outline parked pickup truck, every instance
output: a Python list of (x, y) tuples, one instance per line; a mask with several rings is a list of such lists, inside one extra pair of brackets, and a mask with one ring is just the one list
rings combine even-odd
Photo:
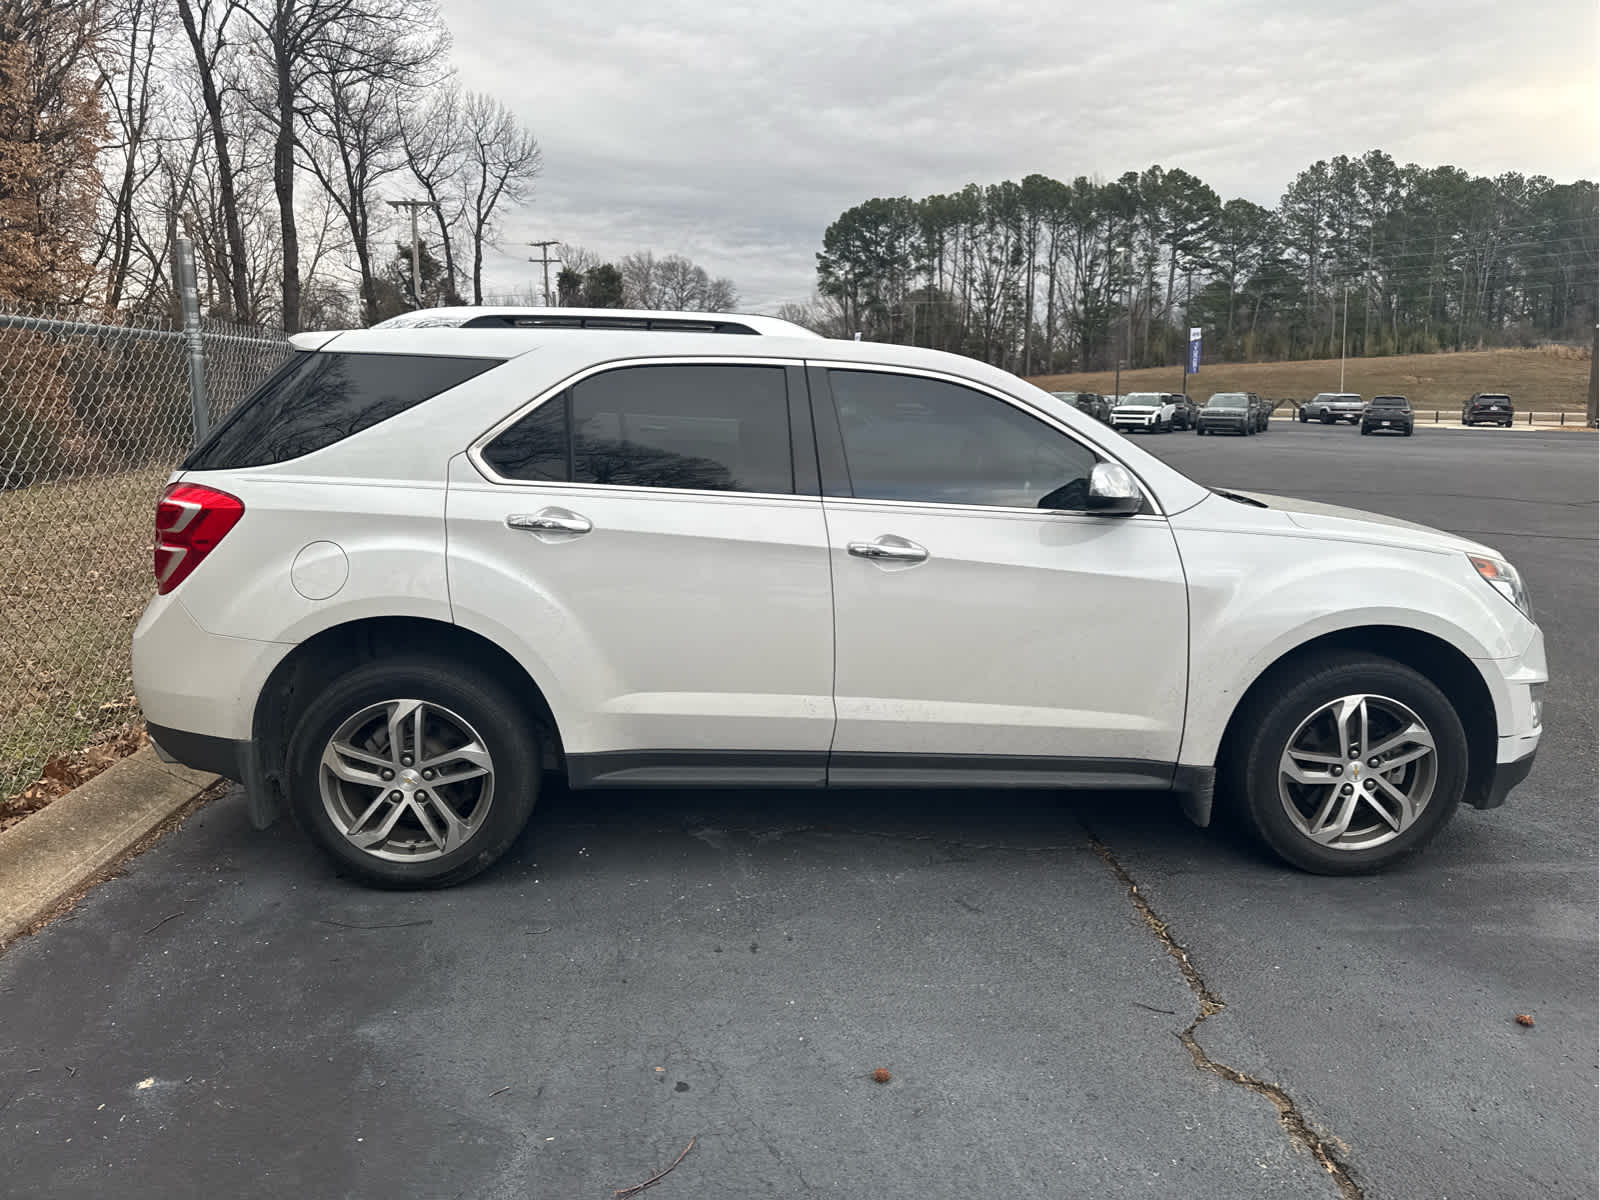
[(1303, 423), (1316, 418), (1326, 425), (1346, 420), (1353, 424), (1360, 424), (1365, 406), (1360, 395), (1339, 393), (1321, 393), (1301, 406), (1298, 419)]

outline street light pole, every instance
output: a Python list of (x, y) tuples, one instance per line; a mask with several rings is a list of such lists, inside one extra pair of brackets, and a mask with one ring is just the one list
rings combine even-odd
[(1347, 347), (1348, 313), (1348, 281), (1344, 285), (1343, 305), (1344, 309), (1341, 332), (1341, 365), (1339, 390), (1343, 394), (1345, 386), (1345, 362)]

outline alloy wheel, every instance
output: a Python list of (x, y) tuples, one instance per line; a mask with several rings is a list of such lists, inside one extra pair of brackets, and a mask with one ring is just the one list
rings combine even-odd
[(462, 846), (483, 824), (493, 803), (495, 766), (484, 740), (465, 718), (440, 705), (416, 699), (393, 699), (364, 707), (341, 723), (324, 747), (319, 774), (322, 801), (332, 823), (349, 843), (367, 854), (390, 861), (417, 862), (440, 857)]
[(1307, 717), (1288, 740), (1279, 762), (1278, 787), (1280, 802), (1293, 825), (1308, 839), (1333, 850), (1368, 850), (1398, 838), (1417, 822), (1433, 794), (1439, 767), (1433, 734), (1411, 708), (1389, 697), (1355, 693), (1324, 704)]

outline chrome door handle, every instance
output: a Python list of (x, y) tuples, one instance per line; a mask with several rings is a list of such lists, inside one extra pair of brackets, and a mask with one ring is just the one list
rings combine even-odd
[(514, 514), (506, 516), (506, 525), (512, 529), (540, 534), (582, 535), (592, 530), (592, 523), (585, 517), (561, 508), (548, 507), (535, 514)]
[(883, 535), (871, 542), (851, 542), (847, 544), (847, 551), (851, 555), (877, 561), (906, 562), (920, 562), (927, 559), (928, 553), (926, 548), (908, 539), (894, 535)]

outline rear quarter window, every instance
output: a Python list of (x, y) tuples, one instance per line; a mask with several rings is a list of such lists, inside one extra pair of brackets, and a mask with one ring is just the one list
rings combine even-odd
[(490, 358), (329, 352), (301, 352), (262, 384), (182, 463), (183, 470), (217, 470), (269, 465), (294, 459), (344, 440), (499, 365), (503, 360)]

